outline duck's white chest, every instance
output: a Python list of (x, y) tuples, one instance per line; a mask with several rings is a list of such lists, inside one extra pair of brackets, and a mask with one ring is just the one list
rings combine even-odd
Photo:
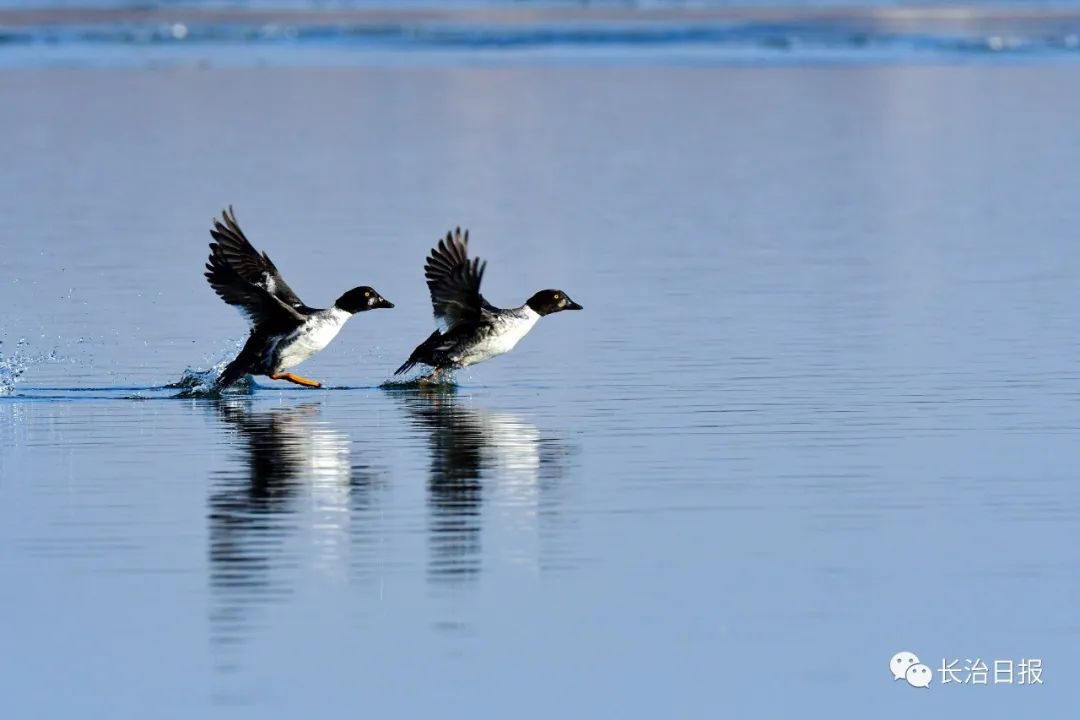
[(493, 332), (482, 340), (469, 348), (463, 355), (460, 362), (464, 365), (470, 365), (478, 363), (508, 352), (514, 348), (523, 337), (528, 334), (535, 325), (540, 316), (527, 307), (518, 314), (503, 318), (495, 327)]
[(278, 343), (273, 350), (275, 356), (274, 371), (279, 372), (295, 367), (326, 347), (337, 335), (350, 315), (343, 311), (333, 308), (314, 315), (303, 325)]

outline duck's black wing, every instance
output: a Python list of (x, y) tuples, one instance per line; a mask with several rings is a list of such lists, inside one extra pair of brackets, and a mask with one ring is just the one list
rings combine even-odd
[(256, 329), (265, 332), (280, 332), (296, 327), (305, 321), (307, 308), (284, 282), (267, 256), (258, 254), (239, 230), (229, 210), (223, 213), (225, 224), (215, 220), (211, 233), (216, 241), (210, 244), (211, 253), (207, 262), (205, 275), (212, 288), (227, 303), (238, 307), (247, 315)]
[(227, 210), (223, 211), (221, 220), (214, 219), (211, 234), (216, 242), (210, 245), (213, 255), (218, 257), (234, 271), (236, 275), (251, 284), (264, 289), (283, 303), (304, 313), (311, 310), (300, 299), (283, 278), (274, 264), (265, 252), (260, 253), (250, 244), (237, 222), (231, 205)]
[(458, 228), (452, 233), (448, 233), (431, 252), (425, 264), (425, 276), (430, 292), (435, 318), (447, 333), (462, 325), (480, 322), (487, 311), (493, 309), (480, 294), (480, 286), (487, 263), (475, 258), (469, 261), (467, 250), (468, 230), (464, 233)]

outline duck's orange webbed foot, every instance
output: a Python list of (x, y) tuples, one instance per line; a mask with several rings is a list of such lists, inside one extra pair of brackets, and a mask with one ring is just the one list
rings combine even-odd
[(285, 380), (305, 387), (318, 388), (322, 387), (322, 384), (318, 381), (306, 378), (290, 373), (282, 373), (278, 374), (272, 374), (268, 377), (275, 380)]
[(430, 375), (424, 376), (418, 379), (418, 383), (422, 385), (430, 384), (435, 382), (438, 378), (439, 374), (442, 372), (442, 368), (435, 368)]

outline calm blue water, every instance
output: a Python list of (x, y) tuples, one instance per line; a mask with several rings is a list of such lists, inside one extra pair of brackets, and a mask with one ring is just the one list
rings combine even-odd
[[(1077, 300), (1080, 71), (1073, 63), (691, 67), (646, 62), (306, 67), (285, 62), (268, 67), (9, 67), (1, 72), (0, 323), (0, 626), (9, 660), (0, 678), (3, 717), (293, 717), (307, 715), (538, 717), (1063, 717), (1077, 702), (1080, 494), (1077, 484)], [(305, 301), (319, 306), (355, 284), (372, 284), (398, 308), (356, 317), (329, 349), (301, 369), (332, 388), (311, 392), (271, 382), (221, 400), (181, 398), (167, 385), (229, 358), (246, 332), (241, 317), (214, 297), (202, 277), (210, 217), (231, 202), (252, 242), (269, 253)], [(563, 287), (587, 309), (544, 319), (512, 354), (460, 374), (456, 391), (383, 390), (380, 385), (432, 327), (421, 264), (434, 239), (457, 223), (470, 227), (474, 252), (489, 261), (484, 294), (496, 304), (518, 304), (539, 287)], [(936, 670), (942, 659), (1043, 660), (1042, 686), (941, 686), (919, 691), (891, 679), (889, 657), (910, 649)]]

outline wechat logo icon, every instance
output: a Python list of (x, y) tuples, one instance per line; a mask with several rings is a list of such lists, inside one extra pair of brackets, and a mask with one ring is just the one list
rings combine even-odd
[(891, 659), (889, 664), (894, 680), (906, 680), (909, 685), (916, 688), (928, 688), (932, 679), (932, 672), (927, 665), (920, 663), (919, 658), (913, 653), (906, 651), (902, 651), (895, 654)]

